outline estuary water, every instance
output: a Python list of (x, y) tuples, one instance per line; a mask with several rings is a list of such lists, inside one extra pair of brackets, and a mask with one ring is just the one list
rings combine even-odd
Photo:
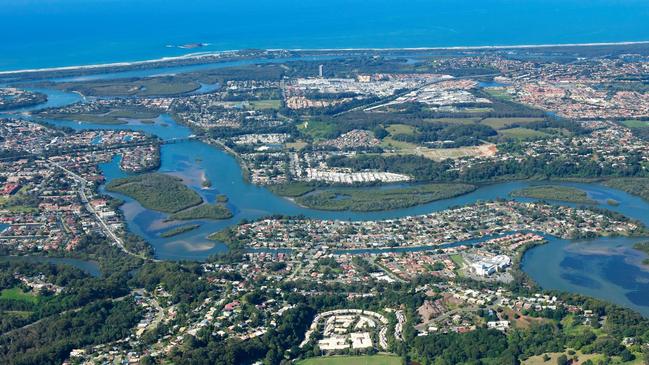
[(6, 261), (17, 262), (44, 263), (48, 263), (58, 265), (66, 265), (74, 267), (83, 271), (87, 274), (94, 277), (100, 277), (102, 274), (98, 263), (94, 261), (90, 261), (71, 258), (50, 257), (42, 256), (0, 256), (0, 262)]
[[(177, 176), (209, 202), (214, 202), (218, 193), (229, 196), (228, 206), (235, 213), (233, 218), (221, 221), (197, 220), (190, 223), (200, 223), (200, 228), (171, 238), (160, 238), (161, 232), (190, 222), (165, 222), (167, 215), (143, 208), (137, 201), (122, 195), (110, 193), (126, 202), (121, 208), (131, 231), (142, 236), (154, 246), (156, 258), (170, 260), (200, 260), (227, 249), (223, 244), (205, 239), (208, 234), (237, 223), (243, 219), (254, 219), (273, 214), (298, 215), (319, 219), (365, 220), (390, 219), (433, 212), (456, 206), (500, 198), (510, 198), (510, 192), (524, 187), (548, 182), (515, 181), (484, 186), (466, 195), (409, 208), (379, 212), (338, 212), (322, 211), (300, 207), (288, 199), (274, 195), (265, 188), (252, 185), (245, 181), (238, 163), (232, 156), (217, 148), (198, 141), (165, 144), (161, 150), (160, 172)], [(571, 241), (548, 237), (549, 243), (530, 250), (524, 257), (522, 267), (541, 287), (579, 293), (610, 301), (636, 310), (649, 317), (649, 272), (641, 263), (646, 255), (632, 248), (632, 244), (646, 240), (642, 238), (602, 238), (578, 241)], [(616, 211), (649, 225), (649, 204), (640, 198), (597, 184), (554, 182), (558, 184), (576, 187), (583, 190), (602, 207)], [(166, 139), (186, 136), (191, 132), (185, 127), (177, 124), (167, 116), (163, 116), (154, 124), (135, 124), (116, 126), (120, 128), (132, 128), (157, 134)], [(101, 166), (108, 181), (126, 175), (119, 167), (119, 156)], [(51, 122), (76, 128), (106, 128), (106, 126), (62, 121)], [(201, 185), (203, 174), (212, 182), (212, 188), (204, 189)], [(618, 205), (608, 205), (608, 199), (618, 201)], [(519, 201), (533, 201), (533, 199), (515, 198)], [(574, 206), (574, 204), (554, 202)]]
[[(0, 30), (5, 36), (0, 43), (0, 71), (155, 59), (197, 52), (255, 48), (388, 48), (506, 45), (611, 42), (649, 40), (649, 28), (645, 24), (649, 14), (649, 2), (641, 0), (410, 0), (396, 4), (391, 0), (222, 0), (217, 2), (209, 0), (184, 1), (126, 0), (89, 1), (85, 0), (0, 0)], [(206, 43), (202, 48), (178, 47), (192, 43)]]
[[(246, 219), (254, 219), (273, 214), (298, 215), (319, 219), (363, 220), (388, 219), (424, 214), (456, 206), (500, 198), (509, 198), (512, 191), (535, 184), (548, 184), (544, 182), (515, 181), (484, 186), (466, 195), (409, 208), (380, 212), (328, 212), (299, 207), (290, 200), (274, 195), (268, 189), (247, 183), (235, 158), (218, 148), (199, 141), (188, 141), (162, 145), (160, 172), (177, 176), (209, 202), (214, 202), (218, 194), (226, 194), (229, 199), (228, 205), (234, 214), (233, 218), (220, 221), (199, 220), (191, 222), (200, 224), (200, 228), (171, 238), (160, 238), (161, 232), (190, 222), (165, 222), (166, 214), (146, 209), (132, 199), (118, 194), (110, 194), (124, 200), (123, 211), (129, 230), (141, 236), (153, 245), (156, 258), (168, 260), (201, 260), (212, 254), (226, 251), (225, 245), (205, 239), (207, 235)], [(649, 317), (649, 271), (640, 263), (646, 256), (631, 246), (643, 238), (604, 238), (581, 241), (570, 241), (549, 237), (549, 243), (531, 250), (524, 256), (523, 269), (544, 288), (563, 290), (593, 296), (635, 309)], [(572, 186), (582, 189), (602, 207), (616, 211), (649, 225), (649, 203), (637, 197), (597, 184), (559, 182), (555, 184)], [(143, 131), (167, 140), (188, 137), (191, 133), (190, 129), (177, 123), (167, 115), (162, 115), (151, 124), (134, 121), (121, 125), (105, 125), (48, 119), (50, 123), (75, 129), (130, 129)], [(80, 100), (77, 95), (48, 90), (41, 90), (51, 97), (48, 104), (64, 105)], [(119, 167), (120, 156), (116, 156), (113, 160), (100, 166), (108, 181), (126, 175)], [(201, 185), (203, 175), (213, 183), (207, 190)], [(609, 199), (617, 201), (618, 205), (608, 205)], [(532, 199), (516, 198), (520, 201), (532, 201)]]

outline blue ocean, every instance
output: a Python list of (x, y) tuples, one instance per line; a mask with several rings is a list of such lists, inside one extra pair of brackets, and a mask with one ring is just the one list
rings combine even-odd
[[(325, 0), (0, 0), (0, 70), (9, 70), (143, 60), (203, 51), (255, 48), (361, 48), (505, 45), (609, 42), (649, 40), (649, 1), (641, 0)], [(207, 47), (192, 50), (173, 47), (190, 43), (210, 43)]]

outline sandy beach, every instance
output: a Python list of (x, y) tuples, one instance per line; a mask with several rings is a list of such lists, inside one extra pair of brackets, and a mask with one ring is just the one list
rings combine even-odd
[[(649, 44), (649, 40), (645, 41), (612, 42), (590, 43), (569, 43), (547, 44), (503, 45), (465, 46), (429, 47), (372, 48), (312, 48), (274, 49), (266, 49), (266, 51), (273, 52), (334, 52), (375, 51), (379, 52), (402, 51), (425, 51), (448, 50), (458, 51), (461, 50), (485, 50), (508, 49), (550, 48), (559, 47), (589, 47), (634, 45)], [(124, 67), (187, 60), (198, 60), (202, 58), (235, 56), (242, 50), (224, 50), (220, 51), (193, 52), (185, 55), (164, 57), (148, 60), (125, 62), (120, 62), (86, 65), (66, 66), (47, 68), (24, 69), (18, 70), (0, 71), (0, 76), (28, 73), (85, 70), (89, 70), (101, 68)]]

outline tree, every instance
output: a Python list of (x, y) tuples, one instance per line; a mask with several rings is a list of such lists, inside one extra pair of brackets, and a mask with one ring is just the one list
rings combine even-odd
[(542, 358), (544, 362), (546, 362), (550, 360), (551, 359), (549, 355), (547, 354), (543, 354)]
[(557, 358), (557, 365), (568, 365), (568, 360), (566, 355), (564, 353)]

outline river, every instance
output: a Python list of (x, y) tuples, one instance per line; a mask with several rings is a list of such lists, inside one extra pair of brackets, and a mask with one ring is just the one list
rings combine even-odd
[[(143, 208), (137, 201), (119, 194), (110, 194), (126, 201), (121, 208), (129, 230), (145, 238), (154, 247), (156, 258), (167, 260), (201, 260), (212, 254), (226, 251), (225, 245), (205, 239), (208, 234), (237, 223), (244, 219), (254, 219), (272, 214), (299, 215), (317, 219), (365, 220), (387, 219), (424, 214), (479, 201), (510, 197), (512, 191), (528, 186), (547, 182), (516, 181), (483, 186), (466, 195), (409, 208), (379, 212), (338, 212), (322, 211), (300, 207), (289, 200), (272, 194), (268, 189), (250, 184), (244, 180), (241, 169), (235, 158), (218, 148), (199, 141), (165, 144), (161, 148), (161, 165), (158, 171), (177, 176), (209, 202), (214, 202), (218, 194), (226, 194), (229, 199), (228, 205), (235, 215), (231, 219), (219, 221), (198, 220), (191, 223), (199, 223), (201, 228), (168, 238), (160, 238), (161, 232), (189, 222), (165, 222), (166, 214)], [(523, 258), (522, 269), (544, 288), (575, 292), (611, 301), (635, 309), (649, 317), (649, 271), (640, 264), (645, 255), (631, 248), (632, 244), (642, 239), (604, 238), (581, 241), (568, 241), (550, 237), (548, 244), (530, 250)], [(637, 197), (597, 184), (558, 182), (556, 184), (576, 187), (583, 190), (602, 207), (621, 213), (649, 225), (649, 203)], [(134, 121), (121, 125), (103, 125), (70, 121), (48, 120), (52, 124), (77, 129), (133, 129), (156, 135), (165, 140), (186, 137), (192, 133), (190, 129), (177, 123), (167, 115), (162, 115), (151, 124)], [(81, 100), (77, 95), (58, 91), (40, 90), (52, 97), (45, 106), (63, 105)], [(119, 167), (120, 156), (116, 156), (113, 160), (100, 166), (108, 181), (126, 175)], [(201, 186), (203, 174), (213, 183), (208, 190)], [(610, 198), (620, 203), (614, 206), (607, 203)], [(515, 198), (519, 201), (532, 201), (532, 199)], [(44, 105), (28, 109), (34, 110)]]
[(19, 262), (27, 262), (48, 263), (58, 265), (66, 265), (74, 267), (83, 271), (87, 274), (94, 277), (100, 277), (102, 274), (98, 263), (94, 261), (84, 260), (72, 258), (39, 256), (0, 256), (0, 262), (4, 261)]

